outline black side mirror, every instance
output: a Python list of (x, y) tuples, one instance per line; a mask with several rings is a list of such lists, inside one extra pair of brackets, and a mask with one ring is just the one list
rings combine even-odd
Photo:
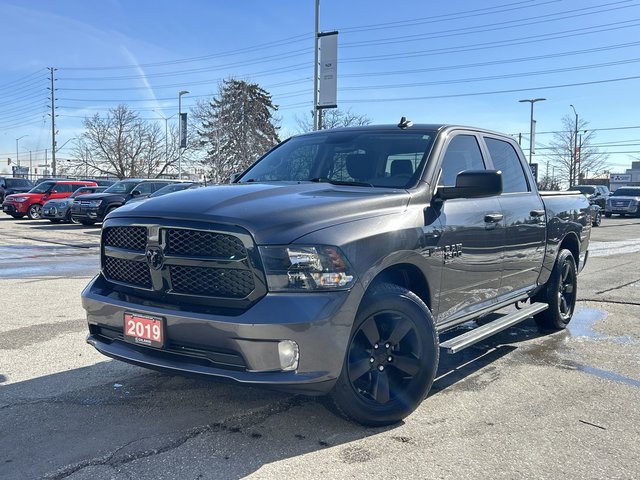
[(499, 195), (502, 193), (502, 175), (501, 171), (495, 170), (467, 170), (459, 173), (456, 178), (456, 187), (438, 187), (437, 195), (440, 199), (445, 200), (459, 198), (475, 198)]

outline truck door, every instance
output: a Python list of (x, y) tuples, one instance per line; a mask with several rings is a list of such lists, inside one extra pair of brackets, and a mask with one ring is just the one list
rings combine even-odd
[[(438, 253), (442, 256), (443, 262), (441, 290), (438, 305), (437, 323), (446, 323), (480, 308), (495, 303), (501, 280), (501, 264), (504, 239), (504, 230), (500, 205), (497, 196), (471, 199), (466, 198), (446, 200), (439, 205), (435, 204), (435, 209), (442, 225), (442, 234), (438, 244)], [(438, 185), (445, 186), (455, 186), (457, 174), (465, 170), (482, 170), (486, 168), (477, 137), (472, 134), (458, 134), (449, 141), (442, 158), (441, 169)]]
[(503, 184), (503, 192), (499, 199), (504, 217), (506, 236), (500, 292), (503, 297), (512, 296), (519, 291), (530, 289), (535, 286), (542, 266), (545, 250), (546, 225), (544, 204), (537, 191), (532, 174), (528, 176), (526, 161), (518, 155), (516, 146), (509, 142), (499, 138), (485, 136), (484, 139), (493, 168), (502, 172)]

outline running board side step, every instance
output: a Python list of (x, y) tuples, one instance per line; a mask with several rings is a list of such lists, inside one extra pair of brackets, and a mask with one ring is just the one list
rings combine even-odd
[(465, 333), (441, 343), (440, 347), (450, 354), (454, 354), (470, 346), (487, 338), (531, 317), (547, 309), (549, 304), (543, 303), (533, 303), (526, 308), (519, 310), (486, 324), (466, 332)]

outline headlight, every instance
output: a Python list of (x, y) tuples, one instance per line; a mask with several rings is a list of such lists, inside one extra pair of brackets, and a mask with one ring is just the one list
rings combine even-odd
[(88, 204), (89, 207), (97, 207), (101, 205), (102, 201), (103, 200), (90, 200)]
[(59, 202), (59, 207), (63, 208), (67, 206), (71, 202), (65, 201), (60, 203)]
[(28, 197), (15, 197), (10, 200), (12, 200), (19, 203), (24, 202), (28, 200)]
[(263, 246), (258, 248), (263, 260), (267, 282), (270, 291), (298, 291), (343, 290), (351, 288), (355, 281), (355, 276), (350, 265), (339, 249), (333, 246), (306, 246), (293, 245), (289, 246)]

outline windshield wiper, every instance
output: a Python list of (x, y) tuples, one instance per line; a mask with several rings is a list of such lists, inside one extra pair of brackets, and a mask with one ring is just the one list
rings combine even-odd
[(328, 183), (334, 185), (362, 186), (374, 187), (369, 183), (364, 182), (352, 181), (346, 181), (334, 180), (324, 177), (315, 177), (309, 180), (310, 182), (319, 183)]

